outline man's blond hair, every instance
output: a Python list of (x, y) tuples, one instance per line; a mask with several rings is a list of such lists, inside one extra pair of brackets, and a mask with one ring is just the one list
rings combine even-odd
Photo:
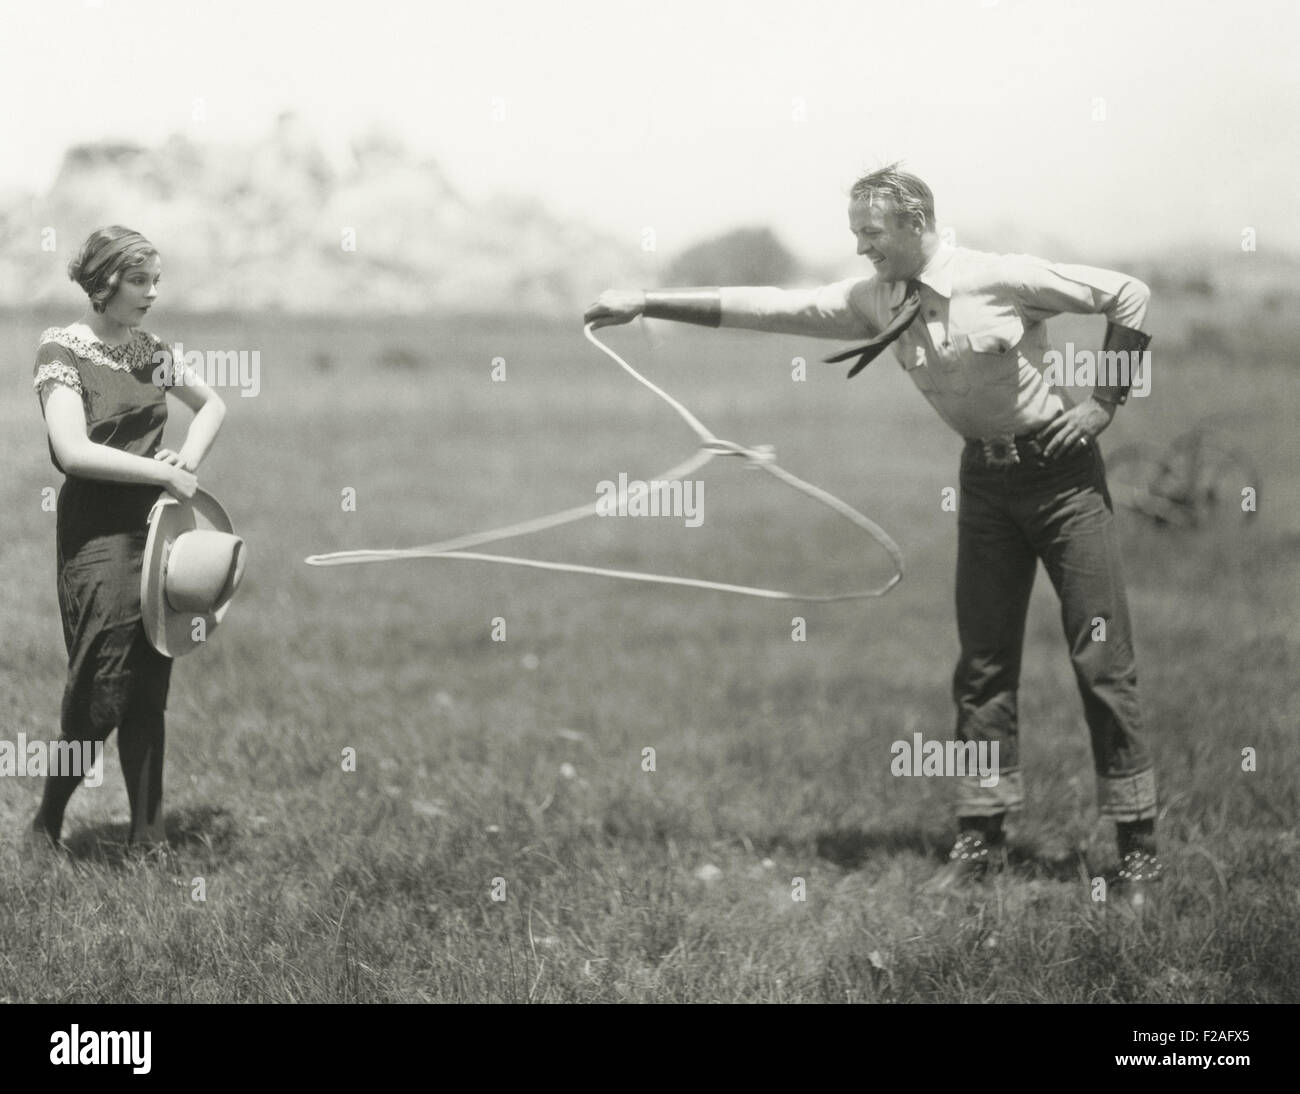
[(892, 201), (894, 215), (907, 222), (929, 230), (935, 228), (934, 196), (929, 186), (917, 176), (900, 170), (897, 162), (865, 174), (854, 183), (850, 191), (851, 201), (865, 201), (869, 205), (875, 205), (884, 199)]

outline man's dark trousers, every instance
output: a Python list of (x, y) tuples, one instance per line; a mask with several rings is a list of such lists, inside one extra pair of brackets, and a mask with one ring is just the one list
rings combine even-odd
[(975, 774), (959, 779), (958, 817), (992, 817), (1023, 805), (1017, 715), (1017, 694), (1027, 611), (1038, 560), (1042, 560), (1059, 598), (1063, 625), (1090, 732), (1100, 814), (1122, 823), (1156, 817), (1155, 775), (1143, 738), (1130, 619), (1124, 589), (1116, 525), (1101, 455), (1094, 440), (1057, 460), (1043, 460), (1033, 439), (1016, 439), (1021, 462), (1011, 467), (989, 467), (979, 442), (968, 442), (961, 462), (956, 597), (961, 654), (953, 680), (959, 739), (998, 742), (999, 782), (984, 788)]

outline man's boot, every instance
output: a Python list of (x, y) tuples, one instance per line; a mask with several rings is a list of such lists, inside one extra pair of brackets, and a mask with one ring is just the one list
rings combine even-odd
[(1117, 840), (1121, 862), (1112, 890), (1115, 899), (1139, 915), (1151, 912), (1154, 902), (1153, 886), (1162, 877), (1162, 868), (1157, 852), (1153, 818), (1143, 821), (1117, 823)]
[(949, 855), (949, 861), (920, 890), (928, 894), (939, 894), (983, 882), (988, 875), (999, 873), (1006, 865), (1005, 839), (1002, 825), (1005, 813), (987, 817), (959, 817), (959, 835)]

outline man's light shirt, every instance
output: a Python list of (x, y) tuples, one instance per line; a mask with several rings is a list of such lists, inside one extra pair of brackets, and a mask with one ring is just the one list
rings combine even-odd
[[(966, 438), (1034, 433), (1072, 403), (1067, 392), (1057, 389), (1042, 375), (1051, 346), (1045, 320), (1060, 313), (1105, 314), (1110, 322), (1140, 330), (1149, 300), (1148, 286), (1133, 277), (1101, 268), (1050, 262), (1028, 255), (1003, 255), (960, 248), (941, 248), (915, 278), (921, 285), (921, 309), (916, 319), (890, 348), (898, 361), (947, 424)], [(797, 290), (750, 287), (721, 288), (722, 326), (848, 340), (872, 337), (888, 325), (907, 293), (907, 283), (883, 281), (874, 277), (849, 279), (815, 289)]]

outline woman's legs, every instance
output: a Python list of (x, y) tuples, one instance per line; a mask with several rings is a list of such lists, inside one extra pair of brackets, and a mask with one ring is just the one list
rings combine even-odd
[[(61, 709), (61, 741), (103, 743), (116, 724), (129, 683), (118, 653), (123, 644), (122, 628), (106, 628), (87, 642), (73, 647)], [(70, 798), (81, 782), (84, 773), (48, 773), (46, 777), (41, 802), (31, 827), (57, 844), (60, 838), (65, 810)]]
[(172, 660), (154, 651), (141, 633), (133, 658), (136, 682), (130, 694), (119, 728), (119, 753), (130, 804), (131, 818), (129, 842), (147, 845), (164, 845), (166, 840), (163, 822), (162, 801), (165, 734), (165, 706)]
[[(164, 843), (162, 820), (162, 789), (165, 707), (172, 661), (151, 648), (137, 619), (131, 627), (109, 627), (97, 635), (72, 659), (61, 711), (61, 734), (63, 741), (104, 741), (116, 726), (119, 730), (119, 753), (131, 808), (131, 842)], [(65, 809), (83, 774), (48, 774), (32, 829), (56, 843), (60, 840)]]

